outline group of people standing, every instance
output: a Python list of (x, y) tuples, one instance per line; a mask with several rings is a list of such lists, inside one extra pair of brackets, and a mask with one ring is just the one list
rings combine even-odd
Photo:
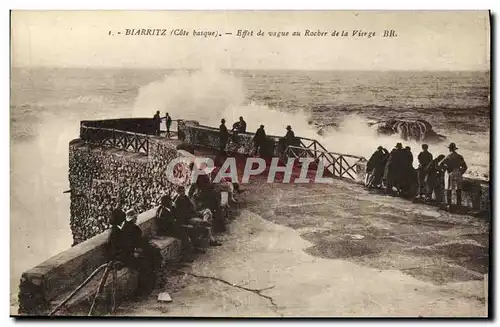
[[(265, 126), (261, 124), (255, 133), (252, 141), (254, 146), (253, 152), (254, 154), (263, 156), (269, 154), (267, 147), (269, 141), (265, 131)], [(225, 153), (226, 146), (230, 138), (230, 133), (225, 124), (226, 123), (225, 119), (221, 119), (221, 123), (219, 127), (219, 138), (220, 136), (219, 150), (223, 153)], [(289, 124), (286, 128), (287, 131), (285, 136), (279, 140), (279, 143), (281, 151), (285, 150), (287, 146), (296, 144), (297, 140), (291, 126)], [(238, 142), (238, 133), (246, 133), (247, 125), (243, 117), (239, 117), (239, 120), (233, 124), (231, 131), (233, 134), (233, 142)]]
[[(456, 152), (458, 148), (454, 142), (448, 146), (449, 152), (448, 156), (440, 155), (435, 158), (429, 151), (427, 143), (422, 145), (422, 150), (418, 156), (418, 169), (413, 168), (413, 155), (409, 146), (403, 148), (402, 143), (397, 143), (394, 149), (390, 152), (380, 145), (367, 162), (367, 176), (365, 184), (368, 188), (385, 188), (387, 194), (394, 194), (394, 187), (398, 195), (409, 197), (415, 196), (415, 200), (420, 200), (432, 203), (434, 194), (435, 202), (439, 205), (445, 205), (448, 210), (452, 209), (452, 190), (456, 190), (456, 203), (457, 209), (461, 207), (462, 194), (461, 190), (462, 176), (468, 168), (463, 157)], [(446, 195), (446, 203), (443, 203), (443, 194)]]
[(162, 118), (160, 115), (160, 111), (157, 111), (154, 116), (153, 119), (155, 130), (155, 134), (159, 136), (160, 134), (160, 128), (162, 120), (165, 120), (166, 126), (166, 134), (169, 139), (171, 137), (170, 130), (170, 128), (172, 123), (172, 119), (167, 111), (166, 115)]

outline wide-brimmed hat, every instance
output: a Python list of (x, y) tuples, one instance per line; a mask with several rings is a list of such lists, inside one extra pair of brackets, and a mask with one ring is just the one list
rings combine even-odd
[(291, 129), (291, 126), (289, 125), (287, 125), (286, 129), (289, 130)]
[(455, 143), (452, 142), (448, 147), (448, 149), (454, 150), (458, 149)]
[(398, 142), (396, 145), (397, 150), (398, 149), (402, 149), (402, 143)]

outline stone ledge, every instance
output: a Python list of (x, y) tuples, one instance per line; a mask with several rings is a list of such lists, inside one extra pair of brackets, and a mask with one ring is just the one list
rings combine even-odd
[[(64, 293), (70, 292), (86, 279), (96, 268), (105, 263), (105, 246), (109, 234), (109, 230), (96, 236), (52, 257), (33, 268), (23, 273), (21, 279), (19, 297), (19, 314), (46, 314), (47, 308), (51, 302), (57, 299)], [(146, 237), (153, 237), (156, 233), (156, 228), (154, 220), (156, 207), (139, 215), (137, 223)]]

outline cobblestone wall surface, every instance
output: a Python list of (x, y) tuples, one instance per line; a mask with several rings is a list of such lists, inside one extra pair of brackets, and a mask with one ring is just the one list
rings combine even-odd
[[(123, 211), (133, 208), (139, 213), (146, 211), (156, 206), (162, 194), (172, 194), (175, 190), (175, 185), (167, 180), (166, 173), (168, 163), (179, 156), (173, 144), (158, 140), (151, 140), (150, 145), (150, 152), (148, 156), (109, 149), (95, 148), (77, 143), (70, 144), (69, 159), (69, 179), (71, 191), (70, 222), (74, 245), (94, 236), (109, 228), (109, 219), (112, 211), (121, 199)], [(177, 177), (181, 177), (183, 185), (189, 182), (189, 166), (187, 161), (176, 166)]]

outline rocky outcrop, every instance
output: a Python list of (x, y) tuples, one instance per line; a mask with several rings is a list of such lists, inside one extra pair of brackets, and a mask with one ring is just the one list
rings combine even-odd
[(368, 125), (376, 127), (378, 134), (391, 135), (398, 134), (404, 141), (409, 140), (431, 142), (438, 142), (446, 140), (446, 137), (435, 132), (429, 122), (421, 119), (417, 120), (389, 119), (391, 120), (377, 121)]

